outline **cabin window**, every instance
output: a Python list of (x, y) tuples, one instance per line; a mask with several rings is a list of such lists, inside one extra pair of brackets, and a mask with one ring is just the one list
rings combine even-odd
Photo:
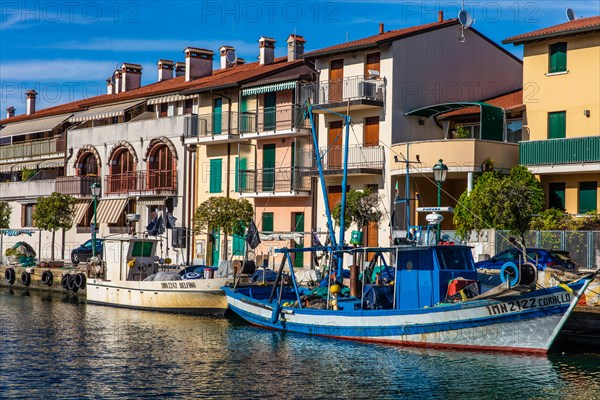
[(567, 69), (567, 42), (561, 42), (550, 45), (549, 54), (549, 68), (548, 72), (551, 73), (565, 72)]
[(435, 249), (436, 253), (441, 270), (474, 270), (473, 259), (469, 249), (460, 247), (447, 246), (445, 247), (440, 247)]

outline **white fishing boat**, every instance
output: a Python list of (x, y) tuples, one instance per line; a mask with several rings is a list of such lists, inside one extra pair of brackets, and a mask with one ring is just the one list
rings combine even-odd
[(104, 239), (104, 261), (95, 265), (89, 264), (87, 274), (87, 303), (147, 310), (185, 313), (221, 315), (227, 310), (227, 300), (220, 287), (233, 282), (233, 276), (217, 277), (225, 274), (210, 268), (200, 268), (195, 271), (173, 269), (159, 262), (156, 252), (158, 240), (149, 238), (139, 238), (128, 236), (121, 237), (108, 237)]

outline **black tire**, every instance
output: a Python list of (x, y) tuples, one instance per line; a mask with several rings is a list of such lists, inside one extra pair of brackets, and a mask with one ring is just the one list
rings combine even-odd
[(42, 283), (47, 285), (48, 286), (52, 286), (53, 282), (53, 275), (51, 271), (49, 270), (47, 270), (43, 272), (41, 279)]
[(79, 256), (77, 253), (72, 253), (71, 256), (71, 260), (72, 264), (76, 266), (77, 265), (80, 263)]
[(21, 283), (25, 286), (27, 287), (30, 286), (31, 282), (31, 276), (28, 272), (24, 271), (23, 271), (21, 275)]
[(69, 274), (66, 274), (62, 276), (61, 281), (61, 287), (66, 290), (68, 290)]
[(86, 285), (86, 277), (84, 273), (80, 273), (76, 274), (74, 279), (75, 281), (75, 285), (80, 289), (85, 289)]
[(15, 272), (13, 268), (7, 268), (5, 271), (5, 278), (11, 286), (15, 281)]
[(69, 274), (68, 276), (68, 280), (67, 287), (68, 285), (68, 290), (72, 291), (75, 293), (80, 289), (77, 287), (74, 274)]

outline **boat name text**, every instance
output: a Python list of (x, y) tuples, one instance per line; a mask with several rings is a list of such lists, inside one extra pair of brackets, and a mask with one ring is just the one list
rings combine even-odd
[(161, 285), (162, 289), (183, 289), (196, 288), (196, 284), (193, 282), (162, 282)]
[(486, 306), (489, 315), (496, 315), (510, 312), (514, 312), (541, 307), (563, 304), (564, 303), (570, 303), (571, 298), (569, 293), (561, 293), (563, 294), (537, 298), (533, 298), (511, 301), (503, 303)]

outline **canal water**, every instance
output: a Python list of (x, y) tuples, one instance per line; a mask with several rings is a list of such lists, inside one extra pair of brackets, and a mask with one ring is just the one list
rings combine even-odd
[(600, 354), (554, 352), (548, 356), (509, 355), (498, 353), (467, 352), (414, 349), (358, 343), (264, 330), (250, 326), (236, 318), (213, 318), (146, 312), (91, 305), (59, 295), (0, 288), (0, 398), (152, 398), (282, 399), (393, 398), (428, 399), (600, 399)]

